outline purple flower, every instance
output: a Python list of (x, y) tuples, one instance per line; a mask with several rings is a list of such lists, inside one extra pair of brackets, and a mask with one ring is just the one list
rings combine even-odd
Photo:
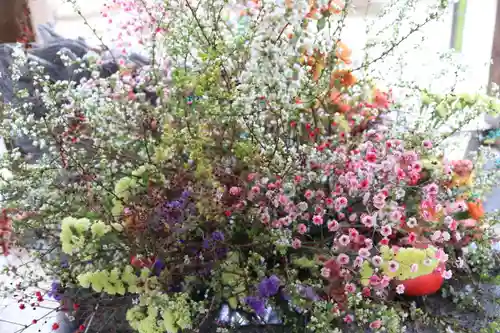
[(216, 231), (212, 233), (212, 239), (215, 241), (224, 241), (224, 234), (222, 232)]
[(297, 288), (299, 293), (302, 297), (306, 298), (312, 301), (318, 301), (320, 298), (317, 294), (312, 287), (308, 286), (300, 285)]
[(259, 283), (258, 287), (260, 297), (268, 297), (276, 295), (278, 293), (280, 285), (280, 281), (278, 277), (274, 275), (273, 274), (270, 278), (265, 278)]
[(62, 299), (61, 286), (59, 282), (55, 282), (55, 281), (51, 283), (51, 288), (47, 293), (49, 297), (53, 298), (54, 300), (59, 301)]
[(164, 270), (166, 266), (164, 262), (160, 259), (157, 259), (154, 263), (152, 268), (154, 275), (159, 276), (161, 272), (162, 271)]
[(266, 311), (265, 304), (265, 300), (259, 297), (253, 296), (249, 296), (245, 298), (245, 302), (256, 314), (260, 316), (264, 316)]

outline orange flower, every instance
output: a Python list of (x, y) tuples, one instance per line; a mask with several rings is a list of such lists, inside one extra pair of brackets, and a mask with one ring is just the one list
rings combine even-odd
[(335, 51), (336, 53), (336, 57), (340, 60), (346, 64), (350, 64), (352, 63), (351, 58), (352, 51), (347, 46), (347, 45), (340, 41), (338, 41), (337, 44)]
[(347, 70), (346, 69), (342, 70), (338, 70), (332, 73), (330, 81), (330, 88), (332, 88), (338, 85), (339, 84), (344, 87), (349, 87), (354, 85), (357, 81), (356, 77), (353, 75), (351, 70)]
[(480, 220), (484, 215), (484, 208), (481, 201), (480, 200), (477, 200), (473, 201), (467, 201), (468, 212), (472, 219), (476, 220)]

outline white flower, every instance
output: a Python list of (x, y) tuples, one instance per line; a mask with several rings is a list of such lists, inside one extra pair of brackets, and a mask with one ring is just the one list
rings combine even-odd
[(405, 290), (405, 286), (403, 284), (399, 284), (396, 288), (396, 293), (399, 294), (404, 294)]
[(321, 275), (325, 278), (326, 278), (330, 277), (330, 273), (331, 273), (330, 269), (329, 269), (325, 267), (324, 266), (321, 270)]
[(406, 223), (409, 228), (415, 228), (418, 224), (418, 222), (416, 218), (415, 217), (411, 217), (411, 219), (410, 217)]

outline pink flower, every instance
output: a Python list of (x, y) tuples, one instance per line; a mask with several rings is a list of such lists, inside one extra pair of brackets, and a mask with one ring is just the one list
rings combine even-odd
[(332, 220), (328, 222), (327, 227), (328, 225), (328, 229), (330, 232), (334, 232), (337, 231), (340, 227), (339, 223), (335, 220)]
[(390, 242), (389, 238), (385, 237), (379, 241), (378, 245), (380, 246), (385, 245), (389, 245), (389, 240)]
[(432, 142), (429, 140), (425, 140), (422, 142), (422, 146), (427, 149), (431, 149), (433, 146)]
[(368, 250), (371, 250), (373, 247), (373, 240), (369, 238), (366, 238), (364, 241), (365, 245)]
[(370, 255), (370, 251), (366, 248), (362, 248), (360, 249), (359, 249), (358, 253), (360, 257), (364, 258), (368, 258)]
[(328, 208), (333, 208), (334, 204), (334, 200), (331, 198), (329, 197), (325, 199), (325, 203)]
[(389, 283), (390, 285), (391, 278), (385, 275), (384, 275), (381, 280), (381, 286), (384, 288), (388, 287)]
[(374, 223), (374, 220), (372, 216), (368, 215), (365, 215), (361, 217), (361, 222), (365, 227), (369, 228), (373, 227)]
[(381, 280), (378, 276), (374, 275), (370, 277), (369, 280), (370, 285), (375, 286), (381, 285), (380, 284)]
[(374, 256), (372, 259), (372, 261), (373, 265), (378, 266), (380, 266), (383, 262), (383, 261), (382, 257), (378, 256)]
[(385, 204), (386, 196), (382, 193), (378, 193), (372, 198), (374, 207), (380, 210), (380, 209), (384, 208)]
[(356, 286), (352, 283), (347, 283), (344, 288), (345, 292), (349, 293), (350, 294), (355, 292), (356, 290)]
[(349, 314), (345, 316), (343, 320), (344, 322), (348, 324), (353, 323), (354, 319), (355, 318), (351, 315)]
[(353, 267), (361, 267), (361, 266), (363, 262), (364, 261), (362, 257), (358, 256), (359, 257), (356, 257), (353, 263)]
[(452, 275), (452, 271), (450, 270), (446, 270), (448, 271), (444, 271), (442, 274), (443, 278), (447, 280), (450, 279), (451, 279)]
[(402, 214), (400, 210), (395, 210), (390, 213), (390, 217), (391, 221), (398, 222), (401, 220)]
[(435, 242), (439, 241), (440, 240), (442, 235), (441, 231), (437, 230), (439, 231), (435, 231), (431, 236), (431, 240)]
[(396, 288), (396, 293), (399, 294), (404, 294), (405, 290), (405, 286), (403, 284), (399, 284)]
[(346, 246), (350, 243), (350, 237), (346, 235), (343, 235), (339, 237), (338, 242), (340, 245), (345, 247)]
[(298, 233), (301, 234), (305, 234), (307, 230), (307, 226), (305, 224), (301, 223), (302, 224), (298, 224), (297, 229)]
[(372, 329), (379, 329), (382, 325), (382, 321), (378, 319), (379, 320), (376, 320), (370, 323), (369, 326)]
[(359, 236), (359, 232), (355, 229), (353, 228), (349, 228), (348, 233), (349, 231), (349, 235), (351, 239), (355, 239)]
[(300, 240), (296, 238), (292, 241), (292, 247), (295, 249), (299, 249), (301, 246), (301, 240)]
[(366, 155), (366, 161), (368, 161), (370, 163), (375, 163), (377, 159), (377, 157), (376, 153), (372, 152), (368, 152)]
[(417, 237), (415, 233), (414, 232), (410, 232), (408, 236), (408, 244), (409, 242), (411, 244), (415, 242)]
[(385, 237), (387, 237), (391, 235), (392, 234), (392, 230), (391, 226), (387, 225), (381, 228), (380, 233)]
[(364, 287), (362, 291), (362, 295), (365, 297), (369, 297), (371, 296), (371, 292), (370, 288), (366, 287)]
[(310, 190), (306, 190), (304, 194), (305, 198), (309, 200), (313, 197), (314, 193), (314, 192)]
[(324, 222), (323, 217), (319, 215), (315, 215), (312, 220), (315, 225), (322, 225)]
[(341, 265), (345, 265), (349, 263), (350, 259), (348, 258), (350, 257), (345, 254), (341, 253), (342, 254), (339, 254), (337, 258), (337, 262)]
[(242, 190), (240, 187), (236, 187), (234, 186), (230, 188), (229, 193), (234, 196), (236, 196), (240, 194)]

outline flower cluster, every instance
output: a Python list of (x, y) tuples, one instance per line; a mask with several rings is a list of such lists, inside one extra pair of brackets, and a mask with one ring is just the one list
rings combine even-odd
[[(43, 267), (57, 278), (48, 295), (94, 309), (109, 303), (125, 309), (128, 326), (141, 333), (202, 331), (224, 305), (237, 312), (247, 323), (266, 324), (272, 311), (294, 332), (305, 330), (320, 332), (361, 329), (401, 333), (410, 315), (400, 295), (412, 297), (436, 293), (446, 280), (460, 280), (471, 244), (485, 248), (498, 237), (492, 231), (497, 216), (485, 212), (482, 203), (490, 183), (481, 175), (486, 153), (473, 160), (448, 160), (440, 141), (420, 131), (401, 133), (389, 116), (404, 100), (398, 102), (390, 89), (383, 89), (362, 70), (376, 65), (376, 60), (354, 68), (351, 51), (338, 35), (350, 7), (345, 1), (199, 1), (195, 5), (187, 1), (172, 1), (155, 8), (167, 9), (162, 17), (151, 16), (160, 48), (153, 47), (151, 63), (140, 68), (121, 63), (119, 72), (102, 79), (99, 59), (75, 59), (78, 70), (89, 75), (77, 84), (65, 81), (47, 82), (42, 74), (34, 75), (37, 91), (48, 112), (41, 118), (29, 114), (29, 105), (6, 104), (3, 136), (28, 135), (41, 152), (36, 161), (13, 149), (1, 162), (11, 174), (1, 185), (7, 210), (34, 213), (5, 216), (3, 224), (18, 235), (32, 231), (59, 250), (59, 260), (49, 260), (39, 253)], [(492, 113), (499, 108), (494, 99), (468, 100), (451, 95), (435, 104), (431, 92), (416, 91), (424, 107), (466, 113), (476, 102)], [(90, 317), (78, 317), (78, 324), (90, 329), (97, 311)], [(238, 325), (234, 320), (218, 320), (219, 330)], [(88, 312), (76, 309), (77, 316)]]

